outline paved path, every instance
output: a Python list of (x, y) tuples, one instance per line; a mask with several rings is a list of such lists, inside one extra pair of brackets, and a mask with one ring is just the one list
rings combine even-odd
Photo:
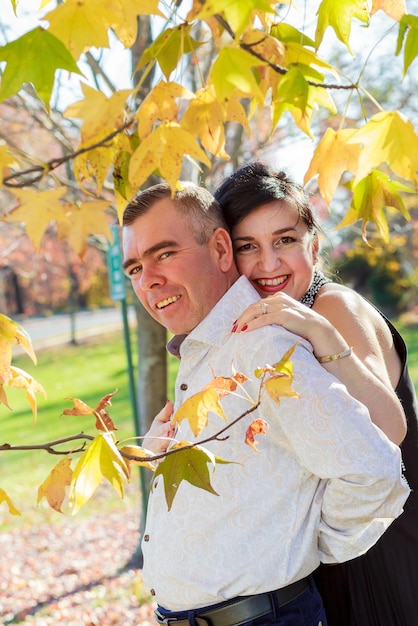
[[(77, 312), (72, 321), (70, 315), (66, 314), (53, 315), (49, 317), (30, 318), (20, 319), (14, 318), (30, 336), (35, 351), (62, 343), (71, 343), (73, 336), (76, 341), (81, 339), (87, 336), (91, 336), (123, 328), (123, 319), (122, 308), (118, 308), (102, 309), (95, 311), (85, 311)], [(135, 316), (133, 308), (128, 310), (128, 318), (130, 322), (134, 320)], [(16, 347), (14, 351), (17, 354), (23, 350)]]

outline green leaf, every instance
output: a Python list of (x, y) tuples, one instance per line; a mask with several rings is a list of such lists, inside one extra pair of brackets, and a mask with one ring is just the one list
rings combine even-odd
[(330, 25), (333, 28), (339, 40), (344, 43), (351, 54), (353, 54), (349, 44), (349, 40), (351, 29), (351, 22), (354, 17), (368, 25), (369, 21), (369, 14), (366, 0), (323, 0), (318, 10), (318, 19), (315, 37), (316, 49), (320, 46), (326, 30)]
[[(159, 465), (155, 473), (155, 478), (159, 475), (163, 476), (165, 494), (168, 510), (171, 510), (174, 499), (179, 487), (183, 480), (200, 489), (206, 490), (214, 495), (218, 495), (211, 485), (208, 466), (209, 461), (214, 467), (216, 463), (227, 463), (229, 462), (217, 458), (206, 449), (199, 446), (195, 446), (167, 456)], [(180, 447), (184, 444), (178, 444), (172, 448)]]
[(289, 24), (282, 22), (273, 25), (270, 31), (270, 35), (276, 38), (282, 42), (286, 44), (292, 42), (300, 45), (301, 46), (309, 46), (313, 48), (315, 47), (315, 42), (300, 31), (294, 27)]
[(72, 505), (72, 513), (75, 514), (85, 502), (89, 500), (102, 480), (106, 478), (122, 498), (124, 493), (124, 480), (129, 478), (129, 471), (125, 462), (114, 441), (114, 437), (112, 432), (104, 432), (97, 436), (90, 444), (79, 460), (74, 470), (70, 488), (69, 500)]
[(0, 88), (0, 102), (17, 93), (25, 83), (32, 84), (38, 96), (49, 111), (49, 102), (54, 84), (55, 70), (60, 69), (81, 74), (72, 56), (59, 39), (41, 27), (39, 27), (0, 48), (0, 61), (6, 61), (7, 65), (3, 73)]
[(217, 96), (221, 103), (230, 99), (234, 91), (238, 89), (243, 95), (263, 100), (263, 96), (253, 72), (253, 67), (263, 65), (262, 62), (243, 50), (232, 47), (225, 47), (220, 50), (218, 57), (211, 68), (210, 82), (213, 82)]
[(402, 48), (403, 43), (405, 43), (404, 48), (404, 77), (411, 64), (418, 55), (418, 17), (413, 15), (406, 14), (402, 18), (399, 25), (399, 30), (395, 55), (399, 55)]
[(173, 70), (177, 67), (180, 57), (193, 51), (202, 44), (190, 36), (191, 24), (183, 24), (173, 28), (164, 30), (150, 46), (143, 53), (138, 63), (136, 70), (140, 69), (149, 63), (155, 60), (159, 63), (161, 69), (167, 80)]

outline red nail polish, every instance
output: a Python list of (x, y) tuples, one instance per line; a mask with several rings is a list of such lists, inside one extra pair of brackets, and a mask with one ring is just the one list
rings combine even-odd
[(242, 327), (241, 331), (244, 331), (248, 329), (248, 325), (246, 324)]
[(235, 321), (232, 328), (232, 331), (230, 332), (235, 333), (237, 328), (237, 324)]

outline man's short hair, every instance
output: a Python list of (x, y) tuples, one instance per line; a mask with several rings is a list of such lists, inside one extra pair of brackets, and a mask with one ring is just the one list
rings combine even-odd
[(208, 242), (214, 231), (218, 228), (228, 229), (219, 205), (210, 192), (205, 188), (190, 182), (180, 181), (173, 197), (171, 187), (165, 182), (154, 185), (138, 193), (135, 198), (128, 203), (123, 214), (123, 226), (132, 225), (137, 219), (145, 214), (159, 201), (168, 198), (172, 200), (179, 213), (187, 219), (197, 243), (204, 244)]

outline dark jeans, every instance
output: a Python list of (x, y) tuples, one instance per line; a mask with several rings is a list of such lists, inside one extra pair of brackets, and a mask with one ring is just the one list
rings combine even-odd
[[(321, 598), (313, 580), (310, 580), (309, 588), (295, 599), (287, 603), (281, 607), (275, 604), (274, 609), (268, 614), (256, 619), (244, 623), (239, 626), (327, 626), (327, 623)], [(191, 626), (194, 618), (187, 611), (182, 613), (173, 613), (173, 615), (179, 619), (189, 617)], [(169, 618), (170, 612), (159, 607), (160, 612)], [(203, 607), (200, 611), (204, 611)]]

